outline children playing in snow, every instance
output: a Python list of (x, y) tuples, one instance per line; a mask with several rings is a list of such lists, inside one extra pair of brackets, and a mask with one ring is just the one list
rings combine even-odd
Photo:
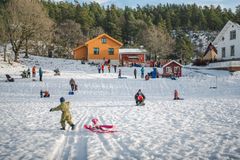
[(71, 102), (65, 102), (65, 101), (64, 97), (61, 97), (60, 100), (61, 105), (60, 103), (60, 105), (54, 108), (52, 108), (51, 107), (50, 112), (55, 111), (62, 111), (61, 119), (60, 122), (62, 127), (61, 130), (65, 130), (66, 128), (65, 129), (66, 125), (65, 127), (65, 121), (67, 121), (67, 122), (71, 127), (72, 130), (76, 129), (75, 128), (75, 126), (72, 121), (72, 117), (70, 111), (69, 112), (70, 105), (69, 107), (70, 103)]
[(144, 104), (145, 96), (141, 91), (141, 89), (139, 89), (137, 93), (136, 92), (135, 97), (136, 105)]

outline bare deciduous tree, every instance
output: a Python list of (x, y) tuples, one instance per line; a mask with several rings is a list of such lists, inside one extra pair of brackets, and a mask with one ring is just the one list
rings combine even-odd
[(146, 49), (153, 55), (155, 60), (158, 58), (156, 57), (161, 57), (163, 58), (170, 54), (174, 51), (174, 41), (168, 33), (164, 31), (165, 30), (160, 27), (152, 26), (143, 32), (142, 37), (142, 41)]
[(6, 6), (5, 9), (5, 13), (4, 18), (3, 18), (7, 36), (12, 46), (12, 49), (15, 54), (14, 62), (18, 60), (19, 52), (19, 51), (25, 42), (26, 53), (25, 57), (28, 57), (28, 44), (29, 40), (34, 40), (38, 41), (39, 36), (45, 35), (49, 35), (50, 31), (51, 31), (52, 21), (48, 18), (47, 13), (44, 9), (44, 8), (40, 1), (36, 0), (10, 0)]
[(61, 52), (66, 52), (64, 53), (60, 53), (62, 54), (58, 56), (60, 56), (71, 57), (68, 55), (70, 55), (73, 48), (80, 44), (82, 44), (86, 41), (86, 37), (83, 34), (81, 30), (81, 25), (71, 20), (66, 20), (66, 21), (58, 25), (55, 30), (54, 37), (54, 43), (61, 46), (62, 47)]

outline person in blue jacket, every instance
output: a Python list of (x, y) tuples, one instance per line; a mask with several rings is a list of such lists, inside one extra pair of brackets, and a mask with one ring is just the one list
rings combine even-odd
[(39, 76), (41, 82), (42, 80), (43, 72), (41, 66), (39, 69)]
[(141, 78), (144, 78), (144, 67), (142, 67), (141, 70)]

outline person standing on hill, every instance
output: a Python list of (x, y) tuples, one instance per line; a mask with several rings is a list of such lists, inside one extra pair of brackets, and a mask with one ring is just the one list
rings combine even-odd
[(27, 70), (27, 78), (30, 78), (31, 76), (31, 72), (29, 67)]
[(114, 69), (115, 74), (116, 73), (117, 65), (113, 65)]
[(102, 69), (102, 73), (104, 73), (104, 64), (102, 64), (101, 69)]
[(119, 69), (119, 72), (118, 77), (121, 78), (121, 69)]
[(142, 67), (141, 70), (141, 78), (144, 78), (144, 67)]
[(136, 80), (137, 77), (137, 71), (135, 67), (134, 72), (134, 76)]
[(101, 67), (99, 63), (98, 68), (98, 73), (101, 73)]
[(76, 129), (75, 128), (75, 126), (72, 121), (72, 117), (70, 112), (69, 110), (70, 106), (70, 102), (65, 102), (65, 101), (64, 97), (61, 97), (60, 100), (61, 105), (60, 103), (60, 105), (54, 108), (52, 108), (51, 107), (50, 112), (57, 111), (62, 111), (61, 119), (60, 122), (62, 127), (61, 130), (65, 130), (66, 129), (65, 123), (67, 120), (67, 122), (71, 127), (72, 130)]
[(34, 65), (32, 68), (32, 77), (35, 78), (36, 74), (36, 67)]
[(72, 77), (69, 82), (69, 83), (71, 87), (72, 92), (73, 91), (77, 91), (78, 88), (76, 83), (74, 79)]
[(108, 70), (110, 74), (110, 64), (108, 64)]
[(41, 82), (42, 80), (43, 72), (41, 66), (39, 69), (39, 76)]

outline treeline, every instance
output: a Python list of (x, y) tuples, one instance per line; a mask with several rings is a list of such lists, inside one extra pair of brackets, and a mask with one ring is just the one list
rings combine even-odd
[[(126, 37), (126, 35), (134, 36), (135, 38), (136, 33), (134, 33), (139, 23), (143, 23), (148, 26), (161, 24), (165, 24), (168, 31), (175, 30), (205, 30), (212, 31), (221, 30), (225, 23), (229, 20), (235, 21), (240, 23), (239, 18), (239, 14), (233, 13), (231, 9), (222, 8), (219, 6), (216, 7), (212, 6), (197, 6), (196, 4), (188, 5), (182, 5), (170, 4), (164, 5), (160, 4), (155, 6), (149, 5), (143, 7), (137, 6), (139, 7), (133, 8), (125, 7), (124, 9), (118, 8), (114, 5), (103, 7), (97, 3), (93, 2), (89, 4), (84, 3), (82, 4), (77, 3), (60, 2), (60, 3), (49, 1), (42, 1), (48, 10), (49, 12), (49, 16), (57, 22), (58, 24), (63, 22), (66, 20), (72, 20), (77, 23), (81, 24), (81, 28), (83, 32), (86, 36), (91, 36), (91, 30), (95, 28), (100, 27), (106, 32), (117, 38), (122, 41), (129, 41), (131, 37)], [(239, 11), (239, 5), (238, 8)]]
[(66, 2), (54, 2), (50, 0), (2, 0), (0, 3), (0, 31), (4, 36), (0, 37), (1, 42), (8, 42), (12, 43), (14, 54), (15, 52), (15, 60), (17, 60), (18, 53), (21, 48), (25, 47), (27, 57), (28, 50), (34, 49), (34, 53), (45, 54), (52, 52), (60, 57), (69, 57), (73, 48), (102, 33), (106, 33), (120, 41), (124, 44), (124, 47), (135, 47), (144, 46), (151, 54), (151, 58), (155, 59), (160, 58), (170, 58), (181, 59), (186, 62), (191, 59), (194, 48), (186, 34), (189, 31), (205, 30), (210, 31), (220, 31), (227, 21), (230, 20), (240, 23), (240, 5), (236, 7), (236, 12), (234, 13), (229, 9), (211, 6), (184, 5), (180, 5), (172, 4), (151, 6), (147, 5), (143, 7), (129, 8), (130, 7), (119, 8), (114, 5), (104, 7), (95, 2), (79, 4), (76, 0), (74, 3)]

